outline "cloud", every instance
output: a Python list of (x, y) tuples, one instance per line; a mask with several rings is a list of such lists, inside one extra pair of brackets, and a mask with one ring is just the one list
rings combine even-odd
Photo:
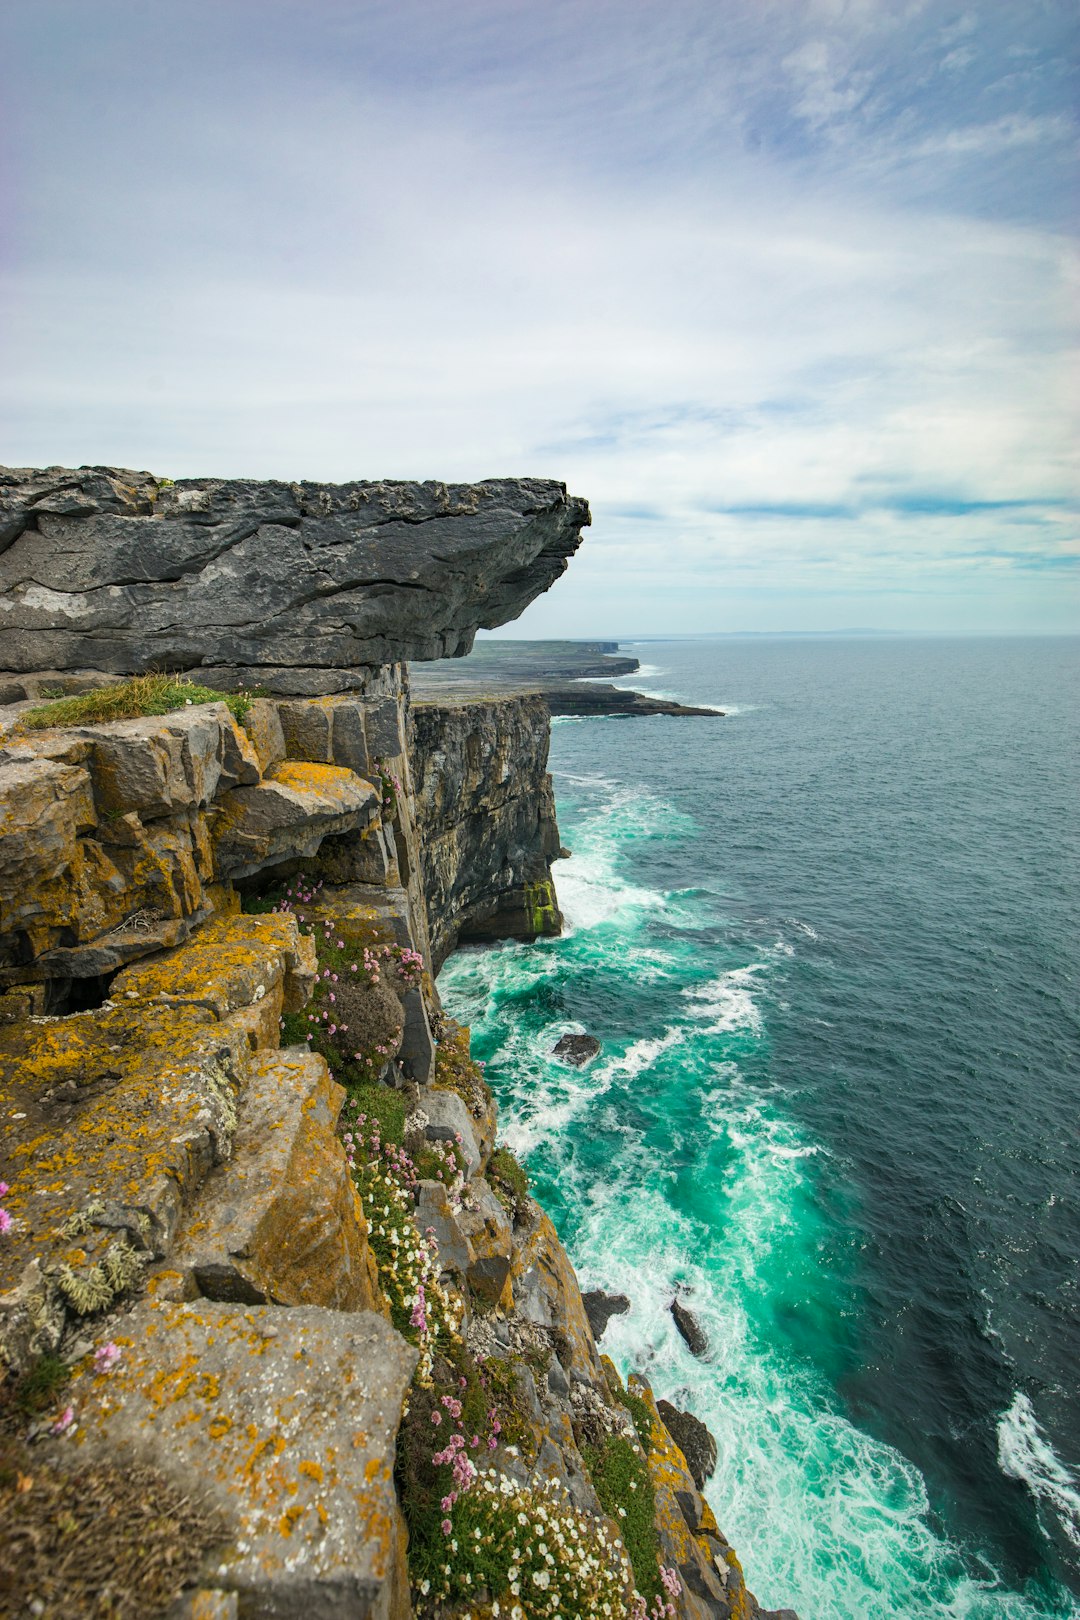
[[(178, 475), (481, 477), (511, 471), (559, 476), (592, 499), (597, 522), (565, 582), (522, 625), (590, 634), (602, 600), (641, 630), (653, 611), (688, 629), (726, 600), (754, 612), (823, 613), (854, 593), (866, 602), (865, 624), (903, 598), (916, 624), (965, 589), (988, 627), (1065, 611), (1048, 577), (1068, 566), (1076, 438), (1068, 356), (1079, 261), (1059, 215), (1073, 127), (1055, 73), (1055, 5), (1005, 31), (941, 5), (629, 4), (337, 4), (102, 4), (87, 9), (39, 0), (20, 9), (6, 53), (17, 169), (0, 293), (9, 331), (0, 397), (8, 460), (114, 461)], [(1013, 83), (1019, 43), (1032, 77)]]

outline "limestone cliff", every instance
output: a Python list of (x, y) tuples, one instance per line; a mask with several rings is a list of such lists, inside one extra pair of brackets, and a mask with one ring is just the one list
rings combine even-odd
[(225, 700), (173, 682), (171, 711), (103, 722), (99, 694), (60, 710), (18, 701), (0, 713), (0, 1359), (1, 1613), (68, 1620), (99, 1613), (104, 1589), (118, 1620), (266, 1617), (339, 1620), (562, 1615), (748, 1620), (762, 1615), (645, 1380), (622, 1377), (599, 1353), (571, 1263), (514, 1158), (496, 1143), (496, 1109), (467, 1039), (440, 1008), (433, 969), (457, 936), (540, 929), (527, 904), (558, 845), (546, 765), (547, 713), (535, 698), (409, 710), (400, 666), (358, 669), (350, 694)]
[(435, 971), (459, 941), (511, 938), (529, 939), (560, 932), (561, 924), (550, 868), (560, 849), (551, 779), (547, 773), (550, 715), (542, 697), (495, 697), (488, 699), (414, 703), (411, 711), (410, 749), (421, 843), (421, 867)]
[(590, 519), (587, 505), (550, 480), (502, 479), (471, 485), (359, 481), (343, 485), (204, 479), (164, 480), (122, 468), (0, 469), (0, 668), (16, 672), (91, 670), (119, 673), (215, 667), (218, 685), (258, 682), (271, 692), (312, 694), (351, 688), (356, 668), (468, 652), (477, 627), (493, 628), (515, 617), (562, 573)]

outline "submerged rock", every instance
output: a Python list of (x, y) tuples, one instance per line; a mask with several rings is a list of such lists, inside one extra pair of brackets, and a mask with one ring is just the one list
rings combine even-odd
[(708, 1338), (692, 1314), (676, 1298), (671, 1301), (669, 1309), (678, 1331), (693, 1354), (702, 1359), (708, 1352)]
[(558, 1040), (552, 1050), (555, 1056), (576, 1067), (582, 1067), (600, 1054), (603, 1044), (596, 1038), (587, 1034), (565, 1034)]
[(625, 1314), (630, 1310), (631, 1303), (628, 1297), (622, 1294), (610, 1295), (598, 1289), (582, 1293), (582, 1299), (595, 1341), (599, 1342), (612, 1315)]
[(657, 1402), (657, 1408), (667, 1430), (682, 1452), (699, 1491), (703, 1490), (706, 1482), (715, 1471), (717, 1459), (717, 1444), (707, 1426), (691, 1413), (677, 1408), (667, 1401), (662, 1399)]

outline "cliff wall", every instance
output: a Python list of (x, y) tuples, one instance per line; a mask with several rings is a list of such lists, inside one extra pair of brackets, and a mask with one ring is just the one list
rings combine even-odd
[(410, 753), (421, 842), (421, 867), (435, 971), (458, 942), (503, 938), (529, 939), (561, 931), (561, 922), (550, 869), (561, 850), (551, 780), (547, 772), (550, 717), (543, 697), (495, 697), (487, 699), (413, 703), (410, 718)]
[(762, 1615), (647, 1382), (621, 1376), (600, 1354), (573, 1269), (521, 1168), (497, 1141), (496, 1109), (467, 1039), (441, 1009), (432, 970), (457, 936), (530, 927), (527, 898), (558, 845), (546, 766), (547, 714), (536, 699), (430, 706), (410, 717), (402, 669), (354, 669), (349, 694), (236, 699), (173, 683), (170, 712), (103, 721), (99, 705), (124, 694), (113, 686), (41, 711), (27, 699), (0, 711), (0, 1467), (0, 1614), (71, 1620), (101, 1613), (104, 1592), (115, 1618), (337, 1620), (563, 1615), (748, 1620)]

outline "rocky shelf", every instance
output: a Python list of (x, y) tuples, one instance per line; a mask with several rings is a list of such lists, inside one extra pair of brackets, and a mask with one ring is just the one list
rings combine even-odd
[(641, 665), (635, 657), (619, 653), (617, 642), (538, 641), (534, 642), (486, 639), (477, 642), (468, 657), (417, 663), (411, 667), (412, 693), (417, 704), (471, 702), (482, 696), (511, 693), (537, 693), (543, 695), (552, 716), (694, 716), (723, 717), (720, 710), (692, 706), (611, 685), (610, 680), (635, 674)]

